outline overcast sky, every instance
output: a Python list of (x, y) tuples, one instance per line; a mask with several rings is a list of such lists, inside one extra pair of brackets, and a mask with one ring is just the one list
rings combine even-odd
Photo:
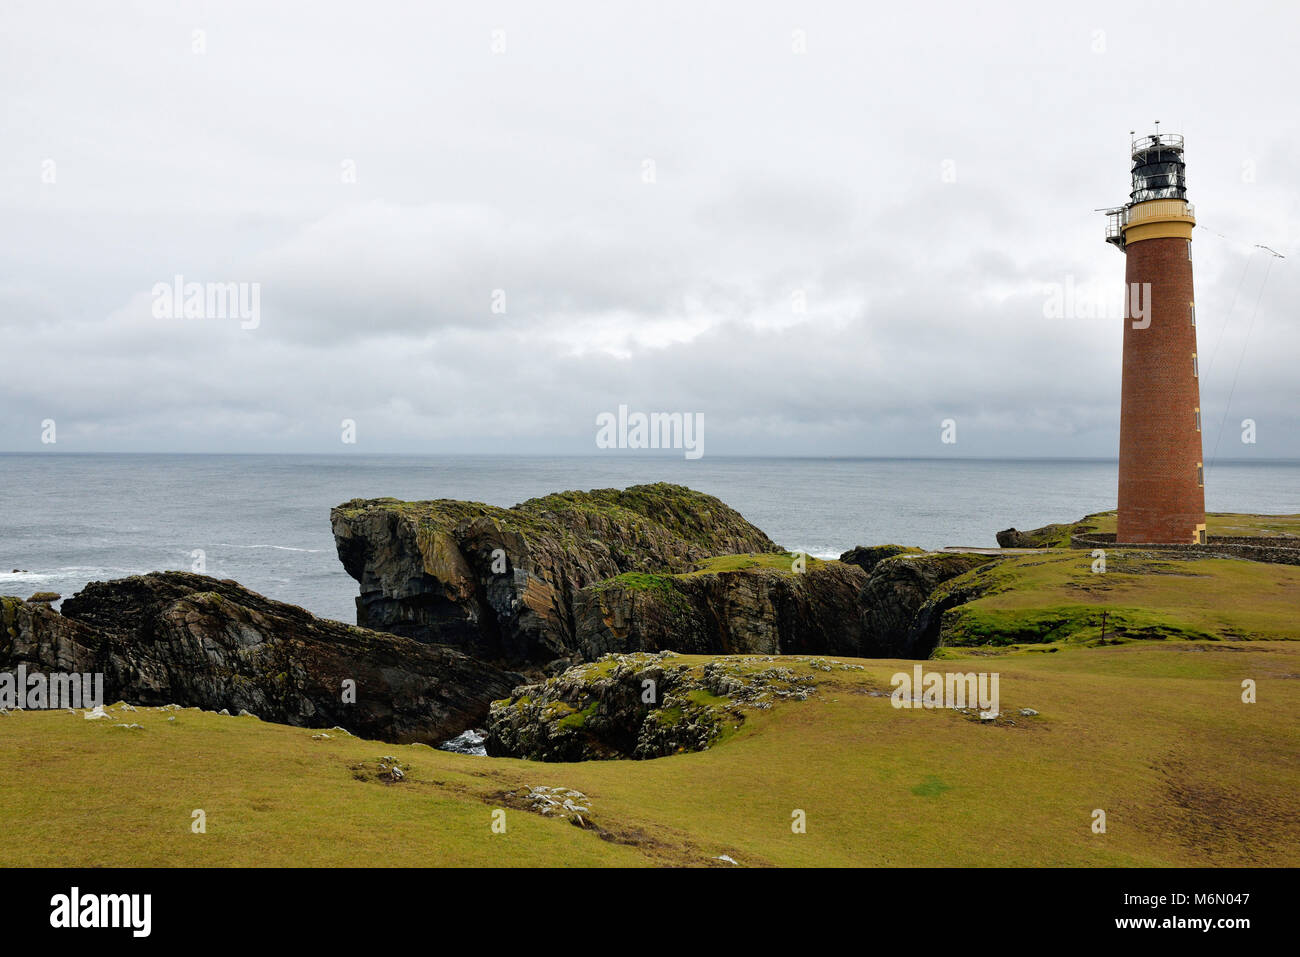
[[(1196, 205), (1195, 277), (1207, 458), (1300, 456), (1300, 270), (1296, 4), (1118, 4), (604, 3), (157, 2), (122, 4), (4, 1), (0, 15), (0, 451), (595, 452), (596, 415), (619, 408), (704, 414), (706, 454), (1113, 456), (1117, 450), (1122, 318), (1044, 315), (1056, 290), (1119, 294), (1124, 257), (1103, 241), (1102, 207), (1127, 201), (1129, 130), (1185, 133), (1189, 197)], [(184, 280), (259, 284), (257, 328), (235, 319), (157, 317), (154, 286)], [(1242, 445), (1240, 421), (1256, 419), (1258, 443)], [(356, 445), (341, 443), (342, 419), (356, 421)], [(957, 444), (941, 443), (941, 422), (955, 419)], [(55, 420), (57, 444), (41, 444), (43, 421)], [(1273, 261), (1255, 242), (1288, 255)]]

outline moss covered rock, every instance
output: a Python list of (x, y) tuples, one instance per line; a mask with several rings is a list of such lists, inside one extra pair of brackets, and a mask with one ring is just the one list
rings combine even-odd
[(704, 559), (729, 553), (778, 551), (774, 542), (719, 499), (676, 485), (660, 483), (629, 488), (556, 493), (506, 508), (450, 500), (403, 502), (393, 499), (353, 500), (332, 510), (331, 518), (339, 556), (348, 572), (359, 582), (358, 624), (427, 641), (450, 643), (482, 658), (519, 664), (548, 662), (574, 653), (573, 598), (585, 586), (628, 573), (656, 574), (686, 571)]
[(571, 761), (624, 758), (646, 759), (706, 749), (739, 727), (749, 710), (764, 710), (782, 699), (805, 700), (816, 687), (811, 674), (758, 656), (693, 663), (671, 652), (607, 656), (572, 668), (541, 683), (516, 688), (511, 697), (493, 703), (488, 722), (487, 753), (546, 761)]

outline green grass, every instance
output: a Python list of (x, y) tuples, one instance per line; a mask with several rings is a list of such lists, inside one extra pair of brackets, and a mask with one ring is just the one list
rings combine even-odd
[[(687, 577), (759, 569), (768, 569), (793, 574), (795, 561), (801, 556), (791, 552), (776, 552), (772, 553), (750, 553), (725, 555), (707, 559), (697, 563), (696, 567), (681, 577)], [(803, 555), (805, 570), (828, 564), (829, 561)]]
[(760, 548), (767, 546), (766, 536), (745, 521), (743, 517), (717, 498), (683, 486), (663, 482), (618, 489), (613, 488), (559, 492), (528, 500), (508, 509), (477, 502), (446, 499), (419, 501), (405, 501), (389, 497), (373, 499), (353, 499), (338, 506), (332, 511), (344, 519), (355, 519), (374, 509), (397, 514), (414, 521), (424, 550), (436, 551), (438, 535), (448, 535), (463, 521), (487, 517), (502, 531), (517, 533), (527, 539), (552, 538), (571, 548), (582, 545), (570, 523), (559, 517), (576, 514), (629, 531), (635, 539), (665, 531), (708, 549), (716, 548), (715, 536), (721, 532), (744, 536)]
[[(788, 552), (744, 553), (722, 555), (701, 560), (689, 571), (677, 574), (667, 573), (628, 572), (608, 579), (591, 586), (598, 590), (608, 588), (625, 588), (636, 590), (672, 591), (677, 581), (700, 576), (731, 573), (753, 570), (770, 570), (788, 574), (795, 574), (794, 566), (799, 554)], [(837, 562), (803, 555), (805, 571)]]
[[(1084, 550), (1052, 550), (1041, 554), (1010, 556), (979, 571), (979, 580), (990, 584), (990, 592), (953, 610), (945, 617), (942, 641), (944, 645), (1011, 644), (1028, 641), (1092, 640), (1100, 637), (1102, 613), (1106, 613), (1107, 634), (1141, 638), (1268, 639), (1300, 639), (1300, 567), (1229, 559), (1168, 560), (1160, 553), (1126, 549), (1106, 549), (1106, 573), (1093, 574), (1091, 552)], [(973, 580), (970, 573), (945, 585), (956, 589)]]
[[(263, 866), (276, 865), (715, 865), (723, 853), (744, 865), (1299, 865), (1300, 855), (1300, 642), (1252, 642), (1139, 642), (1096, 648), (1063, 643), (1056, 654), (949, 650), (926, 669), (999, 672), (1002, 710), (1014, 723), (983, 724), (953, 711), (897, 710), (877, 692), (914, 661), (867, 660), (863, 671), (816, 672), (797, 659), (777, 659), (819, 680), (814, 697), (751, 713), (737, 732), (708, 751), (653, 760), (549, 764), (478, 758), (341, 736), (313, 741), (312, 731), (188, 710), (175, 713), (146, 709), (115, 717), (145, 726), (133, 733), (63, 712), (0, 715), (0, 864), (72, 866), (171, 865)], [(512, 807), (507, 794), (537, 784), (574, 788), (592, 800), (589, 830)], [(378, 779), (379, 756), (395, 756), (408, 776), (398, 784)], [(491, 811), (508, 806), (506, 834), (491, 833)], [(1240, 702), (1243, 678), (1258, 681), (1258, 704)], [(191, 811), (206, 810), (207, 834), (191, 834)], [(806, 812), (807, 834), (794, 834), (789, 826), (794, 809)], [(1108, 833), (1091, 833), (1094, 808), (1107, 811)]]
[(601, 581), (589, 587), (597, 591), (621, 588), (636, 591), (652, 591), (667, 594), (675, 591), (675, 576), (665, 573), (628, 572)]
[[(1300, 538), (1300, 515), (1266, 515), (1242, 513), (1206, 513), (1207, 536), (1240, 537), (1277, 537), (1294, 536)], [(1117, 513), (1113, 510), (1089, 515), (1075, 523), (1047, 526), (1042, 529), (1040, 547), (1068, 547), (1070, 535), (1091, 533), (1116, 534)]]

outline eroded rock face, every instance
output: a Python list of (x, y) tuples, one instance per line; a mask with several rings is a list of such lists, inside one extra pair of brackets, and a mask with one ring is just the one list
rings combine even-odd
[(699, 654), (779, 654), (828, 653), (859, 656), (877, 653), (876, 645), (864, 628), (859, 599), (868, 577), (858, 567), (834, 562), (817, 563), (801, 573), (765, 568), (681, 575), (627, 575), (580, 590), (574, 600), (576, 649), (581, 658), (590, 661), (604, 654), (662, 650)]
[(882, 554), (859, 548), (845, 554), (861, 559), (872, 569), (869, 575), (856, 563), (817, 561), (800, 574), (764, 567), (714, 573), (698, 572), (681, 575), (628, 575), (584, 588), (574, 599), (577, 654), (589, 661), (603, 654), (666, 650), (699, 654), (827, 654), (863, 657), (927, 658), (938, 642), (938, 622), (949, 605), (928, 604), (939, 585), (995, 559), (980, 555), (936, 553), (884, 545)]
[(29, 672), (91, 673), (100, 669), (93, 667), (100, 658), (101, 637), (96, 631), (53, 610), (48, 603), (37, 601), (24, 601), (16, 597), (0, 596), (0, 670), (11, 671), (20, 664), (27, 664)]
[(942, 584), (996, 560), (991, 556), (957, 553), (926, 553), (919, 555), (900, 555), (880, 561), (869, 578), (861, 596), (864, 628), (887, 650), (882, 656), (927, 659), (937, 644), (939, 623), (943, 612), (953, 604), (926, 607), (933, 594)]
[(809, 674), (756, 656), (691, 666), (669, 651), (655, 654), (614, 655), (571, 668), (548, 681), (516, 688), (510, 698), (493, 703), (488, 723), (487, 754), (551, 761), (658, 757), (676, 753), (703, 750), (743, 721), (748, 710), (768, 708), (782, 699), (804, 700), (813, 693), (815, 681)]
[(770, 552), (778, 550), (766, 535), (716, 498), (679, 486), (662, 483), (631, 488), (561, 493), (531, 500), (509, 509), (449, 500), (408, 503), (392, 499), (354, 500), (332, 510), (331, 517), (339, 558), (360, 587), (358, 624), (424, 641), (448, 643), (484, 659), (519, 664), (539, 664), (575, 654), (574, 595), (582, 588), (629, 571), (682, 572), (704, 558), (739, 552)]
[[(934, 589), (914, 616), (905, 643), (906, 657), (917, 658), (927, 658), (943, 643), (944, 616), (947, 611), (957, 608), (986, 594), (991, 586), (987, 577), (982, 576), (977, 567), (974, 575), (951, 578)], [(979, 566), (986, 569), (989, 565)]]
[[(180, 704), (209, 710), (248, 711), (266, 720), (309, 727), (341, 726), (357, 734), (397, 742), (417, 741), (435, 744), (485, 720), (489, 703), (505, 694), (522, 679), (450, 649), (316, 618), (301, 608), (273, 601), (231, 582), (177, 571), (92, 583), (64, 603), (62, 616), (45, 605), (3, 599), (4, 642), (0, 647), (0, 668), (9, 669), (23, 660), (31, 669), (104, 673), (105, 698), (145, 705)], [(344, 701), (344, 680), (355, 682), (355, 702)]]

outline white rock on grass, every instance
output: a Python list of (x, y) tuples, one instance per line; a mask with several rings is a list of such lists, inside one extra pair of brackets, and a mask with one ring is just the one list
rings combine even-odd
[(589, 814), (591, 801), (587, 796), (577, 791), (562, 787), (530, 786), (527, 798), (533, 810), (546, 816), (554, 812), (570, 815)]
[(94, 709), (83, 714), (84, 720), (99, 720), (109, 717), (102, 705), (96, 705)]

